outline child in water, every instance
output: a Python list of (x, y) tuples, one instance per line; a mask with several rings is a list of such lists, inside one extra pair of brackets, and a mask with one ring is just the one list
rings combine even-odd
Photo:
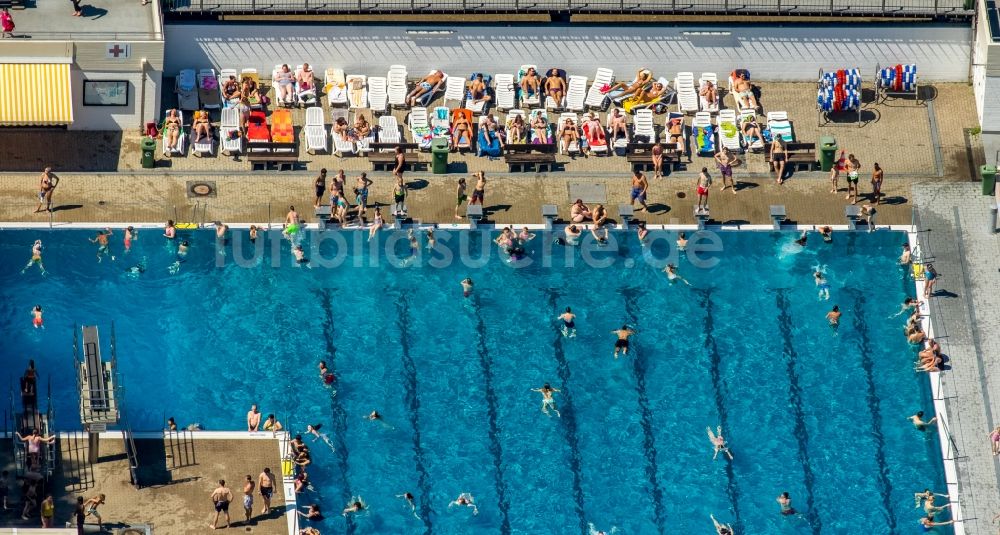
[(32, 322), (35, 329), (44, 328), (43, 326), (42, 309), (41, 305), (36, 305), (32, 310), (33, 319)]

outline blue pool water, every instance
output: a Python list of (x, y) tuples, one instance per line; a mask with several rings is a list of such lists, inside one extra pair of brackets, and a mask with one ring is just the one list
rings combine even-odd
[[(386, 232), (372, 245), (351, 232), (318, 246), (328, 258), (357, 240), (359, 248), (335, 268), (293, 268), (287, 241), (262, 237), (258, 242), (279, 259), (235, 265), (234, 257), (251, 249), (246, 234), (236, 234), (220, 268), (211, 232), (185, 233), (193, 248), (174, 274), (175, 254), (156, 230), (143, 231), (130, 254), (123, 254), (120, 232), (111, 239), (115, 261), (96, 262), (92, 231), (6, 231), (0, 235), (0, 326), (5, 337), (2, 353), (14, 376), (30, 356), (52, 382), (59, 428), (78, 429), (71, 359), (73, 324), (115, 325), (132, 428), (161, 429), (165, 416), (215, 429), (244, 429), (245, 412), (254, 401), (295, 430), (322, 421), (337, 450), (313, 443), (315, 493), (301, 497), (302, 503), (320, 502), (329, 514), (323, 533), (473, 533), (582, 534), (587, 522), (625, 534), (712, 532), (709, 513), (749, 534), (818, 533), (907, 533), (919, 530), (912, 492), (944, 486), (936, 434), (916, 432), (904, 417), (932, 406), (926, 377), (911, 372), (914, 352), (900, 333), (905, 318), (888, 319), (914, 289), (896, 262), (903, 233), (839, 234), (830, 246), (814, 235), (805, 251), (798, 251), (787, 233), (720, 233), (721, 251), (702, 255), (716, 265), (696, 269), (688, 256), (674, 258), (690, 285), (672, 284), (647, 259), (669, 255), (675, 234), (665, 233), (645, 251), (631, 234), (592, 254), (594, 260), (614, 263), (611, 268), (588, 267), (579, 250), (555, 246), (551, 268), (538, 262), (516, 270), (496, 256), (487, 234), (453, 235), (443, 249), (475, 251), (472, 260), (431, 268), (426, 256), (408, 267), (391, 266), (381, 255), (387, 249), (406, 256), (406, 239)], [(704, 428), (722, 424), (736, 460), (713, 460)], [(625, 322), (637, 330), (629, 358), (612, 359), (613, 331)], [(561, 418), (543, 416), (537, 389), (546, 381), (558, 389)], [(372, 512), (347, 522), (336, 513), (353, 493), (363, 495)], [(577, 313), (578, 337), (561, 338), (554, 319), (566, 305)], [(45, 278), (34, 268), (21, 273), (35, 238), (45, 240)], [(818, 300), (811, 268), (825, 265), (833, 298)], [(338, 377), (335, 396), (319, 381), (316, 364), (325, 358)], [(481, 514), (446, 507), (462, 491), (475, 495)], [(801, 515), (781, 517), (774, 497), (787, 490)], [(395, 494), (414, 493), (423, 520), (415, 519)], [(45, 330), (32, 329), (29, 311), (37, 302), (45, 309)], [(825, 314), (836, 303), (844, 313), (839, 331), (828, 327)], [(463, 299), (459, 281), (469, 275), (477, 282), (473, 299)], [(548, 241), (540, 236), (528, 246), (531, 259), (539, 260)], [(388, 427), (364, 419), (373, 408), (384, 414)], [(125, 269), (140, 262), (146, 272), (131, 277)]]

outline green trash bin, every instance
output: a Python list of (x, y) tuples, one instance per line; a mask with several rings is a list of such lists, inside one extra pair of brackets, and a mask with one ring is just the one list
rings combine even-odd
[(155, 161), (156, 141), (154, 138), (144, 137), (141, 142), (141, 167), (149, 169), (155, 167)]
[(431, 146), (432, 160), (432, 172), (435, 174), (447, 174), (448, 163), (449, 143), (447, 138), (440, 137), (433, 139)]
[(825, 172), (830, 171), (833, 167), (836, 160), (836, 154), (838, 149), (836, 139), (832, 136), (822, 136), (819, 138), (820, 154), (820, 169)]
[(992, 165), (981, 165), (982, 193), (985, 196), (990, 196), (994, 195), (995, 189), (997, 171), (998, 171), (997, 167)]

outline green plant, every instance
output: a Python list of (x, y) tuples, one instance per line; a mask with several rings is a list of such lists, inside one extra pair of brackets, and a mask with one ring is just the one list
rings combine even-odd
[(974, 139), (978, 137), (981, 133), (981, 128), (980, 126), (976, 126), (969, 129), (968, 130), (970, 137)]

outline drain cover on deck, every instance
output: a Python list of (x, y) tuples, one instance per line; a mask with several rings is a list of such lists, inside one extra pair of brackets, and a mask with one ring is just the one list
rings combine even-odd
[(216, 183), (213, 181), (187, 181), (187, 195), (189, 198), (210, 197), (216, 197)]
[(586, 203), (596, 203), (603, 204), (607, 202), (606, 186), (604, 184), (596, 183), (570, 182), (568, 187), (569, 195), (569, 202), (572, 203), (577, 199), (581, 199)]

